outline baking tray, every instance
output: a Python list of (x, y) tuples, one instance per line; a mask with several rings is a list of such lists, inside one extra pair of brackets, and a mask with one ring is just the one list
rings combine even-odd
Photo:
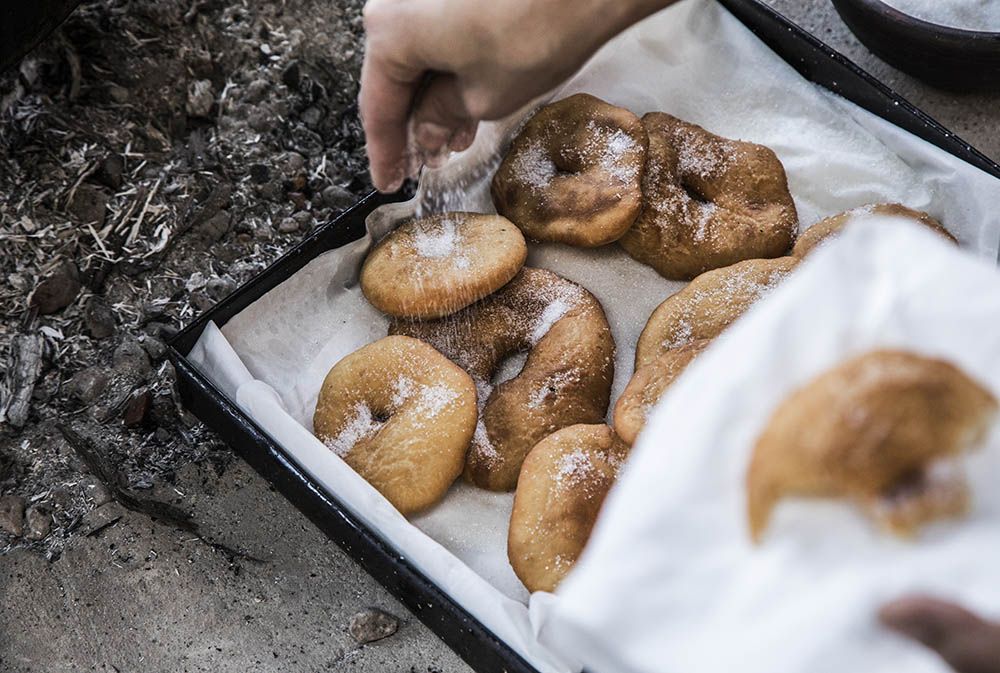
[[(356, 518), (335, 496), (327, 493), (288, 457), (281, 447), (192, 365), (187, 357), (210, 321), (220, 326), (322, 253), (363, 237), (366, 216), (379, 206), (403, 197), (372, 193), (333, 221), (318, 228), (267, 269), (190, 324), (169, 341), (169, 357), (177, 371), (178, 387), (185, 406), (216, 432), (256, 470), (432, 630), (479, 673), (537, 673), (534, 668), (451, 599), (404, 557)], [(722, 5), (803, 76), (999, 179), (1000, 166), (966, 143), (832, 49), (757, 0), (719, 0)]]

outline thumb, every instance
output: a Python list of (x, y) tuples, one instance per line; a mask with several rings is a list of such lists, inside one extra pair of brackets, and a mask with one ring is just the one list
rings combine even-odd
[(411, 117), (410, 138), (413, 148), (429, 167), (435, 167), (443, 162), (448, 150), (459, 151), (471, 145), (478, 121), (467, 112), (458, 81), (453, 74), (437, 74), (429, 79), (418, 97)]
[(879, 611), (879, 620), (890, 628), (925, 645), (936, 652), (953, 668), (959, 673), (1000, 673), (1000, 625), (986, 621), (957, 605), (925, 596), (911, 596), (889, 603)]

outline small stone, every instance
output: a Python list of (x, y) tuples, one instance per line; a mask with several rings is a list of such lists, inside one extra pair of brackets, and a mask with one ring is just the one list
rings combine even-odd
[(256, 79), (247, 86), (245, 98), (249, 103), (256, 103), (263, 100), (269, 88), (269, 83), (263, 79)]
[(298, 223), (300, 228), (308, 228), (311, 226), (313, 219), (313, 214), (308, 211), (301, 211), (293, 214), (292, 217)]
[(80, 223), (93, 225), (95, 229), (100, 229), (104, 224), (108, 200), (108, 196), (102, 189), (86, 183), (82, 183), (77, 187), (68, 206), (69, 214)]
[(157, 321), (150, 321), (143, 329), (145, 333), (152, 337), (160, 339), (170, 339), (177, 334), (178, 330), (171, 325)]
[(112, 360), (115, 370), (123, 374), (133, 374), (139, 378), (143, 378), (151, 372), (151, 364), (145, 351), (137, 340), (132, 338), (126, 338), (114, 352)]
[(307, 107), (302, 113), (301, 116), (302, 121), (309, 127), (314, 128), (319, 125), (323, 117), (323, 111), (314, 106)]
[(283, 69), (281, 76), (282, 83), (291, 89), (297, 89), (301, 80), (301, 73), (298, 61), (292, 61)]
[(130, 93), (127, 88), (113, 84), (108, 88), (108, 92), (113, 101), (120, 104), (123, 104), (128, 102), (130, 98)]
[(97, 507), (86, 514), (82, 517), (78, 531), (80, 535), (91, 536), (114, 525), (128, 513), (119, 503), (110, 501)]
[(231, 221), (231, 216), (227, 210), (221, 210), (197, 226), (195, 232), (198, 236), (204, 240), (213, 241), (220, 241), (230, 229)]
[(54, 313), (72, 304), (82, 288), (78, 268), (72, 262), (63, 262), (54, 269), (39, 283), (31, 297), (30, 304), (36, 307), (41, 315)]
[(247, 123), (251, 128), (259, 133), (264, 133), (268, 131), (272, 128), (272, 116), (264, 110), (256, 109), (248, 115)]
[(33, 506), (27, 510), (25, 515), (26, 529), (25, 537), (31, 540), (39, 540), (43, 539), (49, 535), (51, 529), (52, 519), (51, 515), (40, 508)]
[(221, 277), (214, 277), (206, 282), (205, 289), (209, 296), (218, 301), (236, 290), (236, 283), (230, 278), (226, 276)]
[(383, 639), (393, 635), (398, 630), (399, 624), (398, 618), (391, 614), (375, 608), (371, 608), (353, 615), (349, 627), (350, 634), (359, 644), (363, 644)]
[(25, 502), (24, 498), (16, 495), (5, 495), (0, 498), (0, 529), (15, 537), (21, 537), (23, 530), (25, 507)]
[(272, 226), (265, 222), (257, 225), (253, 230), (253, 236), (260, 240), (268, 241), (274, 238), (274, 231)]
[(196, 292), (191, 294), (191, 303), (200, 311), (206, 311), (214, 306), (215, 302), (205, 294), (201, 292)]
[(140, 344), (149, 356), (152, 361), (159, 361), (166, 355), (167, 347), (165, 343), (157, 337), (146, 335), (140, 335), (139, 340)]
[(93, 403), (99, 398), (107, 386), (109, 377), (102, 367), (92, 366), (80, 371), (71, 378), (68, 386), (72, 395), (82, 403), (86, 405)]
[(297, 152), (292, 151), (286, 154), (284, 160), (284, 170), (286, 175), (294, 176), (299, 174), (303, 171), (306, 162), (304, 157)]
[(95, 174), (96, 179), (108, 187), (116, 191), (121, 188), (123, 181), (124, 162), (119, 154), (113, 154), (108, 156), (102, 161)]
[(270, 178), (270, 171), (268, 166), (264, 164), (258, 163), (256, 164), (252, 164), (249, 169), (249, 174), (253, 183), (258, 184), (265, 184)]
[(291, 177), (288, 181), (288, 185), (289, 191), (296, 192), (300, 192), (304, 191), (308, 183), (307, 175), (301, 174)]
[(322, 190), (322, 194), (323, 202), (329, 207), (344, 209), (352, 205), (355, 201), (354, 195), (346, 189), (337, 185), (329, 185)]
[(116, 325), (115, 315), (111, 307), (102, 296), (93, 296), (87, 302), (83, 316), (86, 327), (91, 337), (97, 339), (106, 338), (114, 333)]
[(126, 427), (134, 427), (142, 424), (148, 414), (152, 404), (152, 395), (148, 390), (143, 392), (133, 397), (128, 403), (123, 414), (123, 422)]
[(285, 217), (279, 224), (278, 231), (282, 233), (292, 233), (298, 231), (300, 227), (299, 221), (291, 217)]
[(99, 507), (111, 501), (111, 494), (101, 481), (96, 477), (92, 475), (84, 475), (80, 481), (84, 495), (95, 507)]
[(289, 192), (288, 195), (289, 200), (294, 204), (297, 210), (302, 210), (306, 208), (308, 201), (305, 195), (301, 192)]
[(215, 100), (211, 82), (206, 79), (194, 80), (189, 86), (187, 93), (187, 100), (185, 106), (186, 111), (189, 116), (206, 118), (210, 116)]

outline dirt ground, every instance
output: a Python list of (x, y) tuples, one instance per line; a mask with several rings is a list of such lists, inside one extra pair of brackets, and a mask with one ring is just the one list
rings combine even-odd
[[(0, 671), (463, 671), (467, 667), (178, 404), (163, 342), (179, 327), (247, 280), (318, 224), (329, 220), (370, 189), (355, 101), (362, 45), (361, 0), (239, 0), (102, 0), (85, 2), (64, 26), (0, 80), (0, 278), (0, 471)], [(825, 0), (771, 0), (773, 5), (861, 64), (994, 158), (1000, 157), (998, 95), (958, 95), (929, 88), (875, 60), (847, 31)], [(350, 629), (359, 613), (397, 632), (391, 638), (365, 644), (375, 634)]]

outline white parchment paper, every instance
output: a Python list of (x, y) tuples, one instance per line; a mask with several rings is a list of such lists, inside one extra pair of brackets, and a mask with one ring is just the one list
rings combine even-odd
[(791, 277), (712, 344), (672, 386), (657, 407), (607, 502), (586, 552), (556, 597), (533, 606), (544, 640), (561, 651), (576, 651), (592, 670), (661, 673), (841, 673), (845, 671), (939, 673), (949, 670), (937, 656), (878, 627), (875, 614), (880, 604), (914, 591), (955, 599), (985, 615), (1000, 616), (1000, 432), (966, 462), (974, 504), (969, 518), (931, 525), (914, 541), (899, 540), (880, 532), (851, 505), (830, 500), (791, 500), (780, 504), (760, 546), (751, 544), (747, 528), (745, 478), (754, 443), (777, 405), (793, 390), (850, 356), (878, 347), (898, 347), (949, 359), (1000, 396), (1000, 271), (906, 222), (875, 219), (850, 225), (842, 237), (815, 253)]
[[(528, 597), (506, 560), (506, 529), (513, 496), (485, 493), (459, 483), (441, 504), (409, 522), (311, 435), (311, 416), (323, 376), (341, 357), (385, 335), (388, 321), (365, 301), (356, 282), (359, 266), (372, 242), (418, 210), (457, 209), (492, 212), (487, 186), (506, 142), (528, 109), (501, 122), (482, 125), (472, 148), (452, 158), (443, 169), (423, 175), (417, 200), (379, 208), (369, 219), (369, 236), (319, 257), (219, 329), (207, 329), (191, 359), (283, 445), (296, 461), (493, 631), (542, 671), (569, 671), (578, 665), (572, 654), (555, 654), (537, 641), (526, 604)], [(545, 100), (584, 90), (639, 113), (660, 109), (702, 125), (718, 134), (772, 146), (784, 163), (803, 228), (826, 215), (875, 201), (898, 201), (936, 215), (972, 252), (995, 261), (1000, 240), (1000, 212), (994, 205), (998, 181), (868, 113), (808, 83), (712, 0), (686, 0), (628, 30), (605, 47), (574, 77)], [(683, 284), (668, 282), (612, 245), (598, 251), (532, 244), (528, 264), (548, 268), (587, 287), (603, 302), (618, 346), (614, 395), (618, 395), (630, 376), (635, 341), (653, 308)], [(443, 186), (460, 184), (457, 194)]]

